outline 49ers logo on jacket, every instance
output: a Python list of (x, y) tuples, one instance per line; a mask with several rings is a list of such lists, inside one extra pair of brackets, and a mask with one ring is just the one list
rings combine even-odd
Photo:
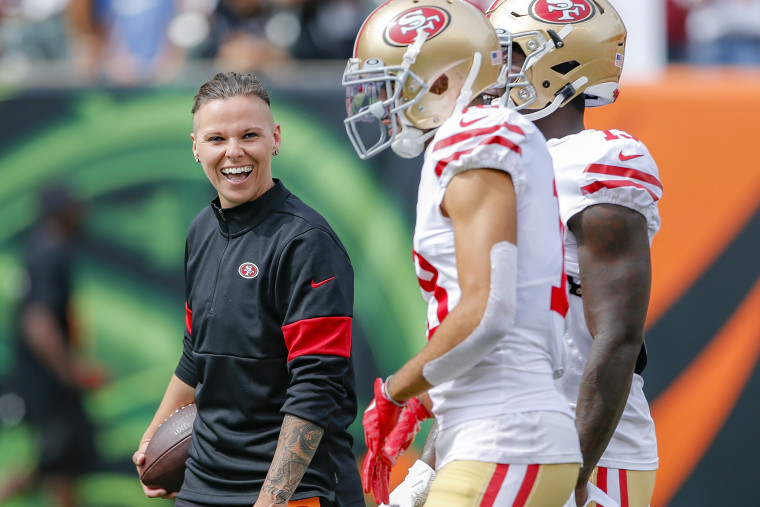
[(450, 21), (450, 14), (445, 10), (435, 7), (425, 6), (406, 10), (397, 16), (388, 24), (384, 36), (387, 43), (393, 46), (407, 46), (413, 43), (419, 33), (424, 32), (428, 33), (428, 39), (432, 38), (443, 31), (448, 25)]
[(254, 278), (259, 274), (259, 269), (254, 263), (250, 262), (242, 263), (238, 269), (239, 274), (244, 278), (249, 279)]
[(535, 0), (531, 5), (529, 10), (531, 17), (540, 21), (551, 23), (561, 24), (576, 23), (588, 20), (595, 14), (595, 9), (593, 3), (587, 0)]

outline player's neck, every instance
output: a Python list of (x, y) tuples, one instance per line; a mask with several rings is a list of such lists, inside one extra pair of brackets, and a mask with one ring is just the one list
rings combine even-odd
[(547, 140), (555, 138), (559, 139), (569, 135), (575, 134), (585, 130), (584, 117), (584, 110), (578, 109), (569, 104), (555, 111), (547, 117), (534, 121), (535, 124), (543, 134)]

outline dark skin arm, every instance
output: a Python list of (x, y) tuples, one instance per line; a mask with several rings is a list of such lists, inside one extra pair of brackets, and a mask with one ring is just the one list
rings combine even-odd
[(577, 404), (576, 423), (579, 433), (583, 462), (576, 488), (576, 502), (582, 506), (587, 497), (586, 484), (615, 431), (629, 395), (636, 360), (644, 339), (644, 327), (651, 289), (651, 261), (646, 219), (639, 213), (628, 208), (609, 204), (593, 205), (572, 217), (567, 226), (577, 239), (585, 321), (594, 339), (581, 381)]
[(312, 459), (323, 435), (324, 430), (315, 424), (295, 416), (286, 414), (283, 421), (277, 446), (272, 463), (254, 507), (264, 507), (286, 505), (295, 491)]

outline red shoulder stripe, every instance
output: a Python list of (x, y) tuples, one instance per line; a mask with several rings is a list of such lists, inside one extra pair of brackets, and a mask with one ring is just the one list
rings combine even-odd
[(525, 136), (524, 131), (519, 127), (506, 123), (503, 124), (487, 127), (466, 130), (457, 133), (436, 143), (434, 147), (434, 151), (457, 143), (471, 138), (493, 133), (504, 128), (510, 131)]
[(504, 146), (517, 153), (521, 153), (521, 147), (508, 139), (498, 135), (494, 135), (483, 140), (475, 147), (471, 149), (457, 152), (446, 158), (440, 160), (437, 164), (435, 170), (436, 174), (439, 178), (448, 164), (454, 162), (463, 156), (470, 153), (480, 146), (492, 144), (496, 144)]
[(591, 164), (583, 171), (587, 173), (593, 173), (613, 175), (633, 179), (656, 186), (661, 189), (664, 189), (661, 183), (657, 178), (650, 174), (635, 169), (603, 164)]
[(596, 192), (603, 188), (617, 188), (629, 186), (642, 189), (648, 192), (652, 197), (654, 201), (658, 201), (659, 197), (653, 192), (644, 186), (633, 181), (619, 180), (607, 180), (603, 181), (598, 181), (585, 186), (581, 188), (582, 194), (591, 194)]

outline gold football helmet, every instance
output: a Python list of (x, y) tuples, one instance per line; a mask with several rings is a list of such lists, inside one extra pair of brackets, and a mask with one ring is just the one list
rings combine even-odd
[[(608, 0), (496, 0), (486, 13), (496, 30), (505, 51), (505, 65), (499, 81), (502, 86), (508, 86), (503, 101), (516, 109), (529, 109), (534, 111), (524, 115), (533, 120), (545, 117), (580, 94), (584, 93), (586, 106), (591, 107), (609, 104), (615, 101), (619, 92), (619, 79), (622, 71), (627, 31), (622, 20)], [(522, 54), (516, 58), (516, 45)]]
[(467, 106), (471, 100), (497, 81), (503, 63), (499, 40), (494, 29), (480, 9), (464, 0), (390, 0), (373, 11), (365, 21), (357, 36), (352, 57), (348, 62), (342, 82), (346, 90), (347, 117), (344, 121), (348, 135), (360, 157), (365, 160), (390, 146), (399, 156), (411, 158), (421, 153), (427, 140), (444, 121)]

